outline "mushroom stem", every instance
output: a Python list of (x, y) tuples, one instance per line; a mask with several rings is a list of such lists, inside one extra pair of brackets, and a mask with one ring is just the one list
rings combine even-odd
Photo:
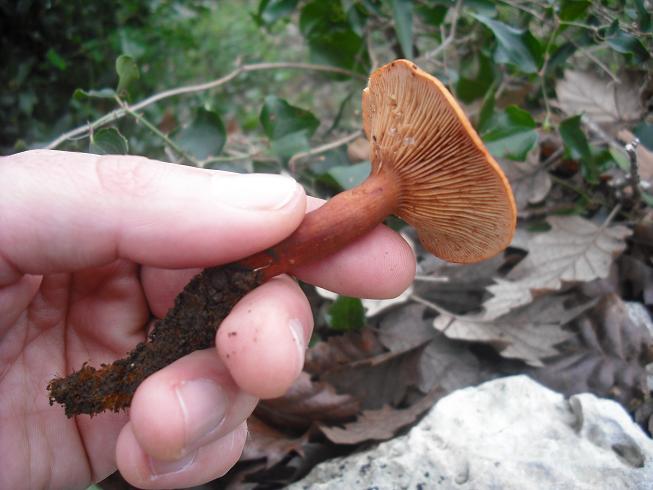
[(242, 260), (238, 264), (249, 269), (261, 271), (263, 280), (291, 271), (297, 267), (325, 257), (339, 250), (352, 241), (370, 231), (387, 217), (395, 212), (398, 206), (400, 189), (396, 178), (391, 172), (386, 171), (371, 175), (360, 185), (336, 195), (319, 208), (307, 214), (298, 228), (286, 239), (273, 247)]

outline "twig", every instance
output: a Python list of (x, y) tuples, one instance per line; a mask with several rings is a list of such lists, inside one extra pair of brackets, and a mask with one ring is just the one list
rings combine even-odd
[(438, 47), (431, 51), (424, 54), (420, 59), (427, 60), (435, 57), (446, 49), (453, 41), (456, 35), (457, 23), (462, 3), (462, 0), (458, 0), (452, 12), (451, 23), (451, 28), (448, 35)]
[(425, 275), (415, 275), (414, 279), (415, 281), (424, 282), (442, 283), (449, 282), (449, 277), (445, 276), (441, 277), (437, 277)]
[(629, 178), (632, 189), (633, 197), (633, 207), (637, 208), (641, 199), (640, 182), (640, 178), (637, 159), (637, 148), (640, 142), (636, 136), (632, 141), (626, 144), (624, 148), (629, 157), (630, 163), (630, 171)]
[(290, 159), (288, 164), (292, 174), (294, 174), (296, 165), (299, 160), (322, 153), (337, 148), (354, 140), (362, 135), (362, 130), (359, 129), (345, 136), (331, 142), (319, 146), (307, 151), (301, 152), (296, 154)]
[(160, 138), (173, 150), (180, 156), (186, 159), (187, 161), (195, 166), (200, 166), (200, 162), (194, 157), (188, 153), (176, 143), (152, 124), (143, 116), (137, 113), (126, 104), (121, 98), (116, 97), (118, 104), (130, 115), (140, 123)]
[(153, 95), (133, 105), (118, 108), (90, 123), (76, 128), (61, 135), (45, 147), (49, 149), (54, 149), (67, 140), (80, 135), (117, 120), (128, 114), (127, 108), (134, 112), (138, 111), (161, 100), (175, 96), (209, 90), (220, 86), (245, 73), (257, 71), (281, 69), (294, 69), (319, 71), (343, 74), (358, 79), (367, 80), (366, 76), (341, 68), (325, 65), (289, 62), (281, 62), (277, 63), (259, 63), (242, 65), (223, 77), (209, 82), (170, 89)]

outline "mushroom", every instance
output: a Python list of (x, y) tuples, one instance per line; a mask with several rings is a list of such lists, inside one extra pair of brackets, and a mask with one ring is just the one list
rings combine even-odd
[(361, 185), (337, 195), (320, 208), (307, 214), (295, 232), (276, 246), (233, 264), (208, 268), (194, 278), (176, 298), (175, 305), (164, 318), (156, 322), (147, 338), (124, 358), (96, 369), (88, 365), (64, 378), (54, 378), (48, 386), (50, 401), (64, 404), (68, 417), (83, 413), (92, 415), (108, 409), (116, 411), (128, 407), (136, 388), (146, 377), (194, 350), (207, 348), (213, 344), (217, 328), (240, 298), (269, 278), (331, 254), (371, 230), (391, 214), (395, 214), (415, 227), (425, 248), (438, 257), (454, 262), (470, 263), (494, 256), (509, 244), (515, 228), (515, 205), (509, 185), (500, 168), (487, 151), (455, 100), (438, 80), (405, 59), (384, 66), (373, 73), (363, 95), (364, 130), (371, 144), (371, 174)]
[(393, 213), (415, 227), (423, 246), (434, 255), (451, 262), (472, 263), (494, 256), (509, 244), (514, 233), (516, 217), (515, 204), (509, 184), (500, 167), (488, 152), (456, 101), (440, 81), (406, 60), (396, 60), (374, 71), (363, 94), (363, 127), (371, 146), (371, 174), (361, 185), (336, 195), (323, 206), (308, 214), (295, 232), (273, 248), (249, 257), (239, 263), (244, 266), (261, 271), (265, 279), (290, 271), (295, 267), (329, 255), (373, 228)]

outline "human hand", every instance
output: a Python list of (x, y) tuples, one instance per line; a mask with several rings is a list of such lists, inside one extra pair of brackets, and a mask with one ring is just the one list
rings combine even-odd
[[(197, 169), (132, 157), (103, 156), (51, 151), (31, 151), (0, 159), (0, 455), (0, 488), (83, 488), (118, 469), (131, 484), (145, 489), (200, 485), (225, 473), (238, 460), (246, 439), (246, 422), (259, 398), (282, 396), (300, 372), (312, 326), (311, 308), (296, 283), (287, 276), (276, 277), (245, 296), (224, 321), (214, 348), (196, 352), (153, 374), (138, 388), (128, 412), (66, 418), (62, 406), (49, 406), (46, 386), (51, 377), (65, 375), (88, 361), (97, 366), (123, 356), (144, 338), (152, 316), (163, 317), (179, 291), (200, 268), (234, 261), (279, 242), (300, 223), (306, 208), (319, 205), (317, 200), (307, 200), (300, 186), (287, 176), (239, 175)], [(369, 297), (389, 297), (399, 294), (414, 277), (414, 258), (405, 241), (381, 225), (370, 234), (327, 259), (296, 271), (299, 278), (345, 295)], [(225, 335), (235, 329), (238, 336)]]

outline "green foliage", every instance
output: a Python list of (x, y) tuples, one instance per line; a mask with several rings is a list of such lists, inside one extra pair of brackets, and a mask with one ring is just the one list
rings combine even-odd
[(125, 97), (128, 93), (128, 88), (132, 83), (140, 78), (140, 72), (137, 64), (133, 57), (122, 54), (116, 60), (116, 72), (119, 78), (118, 85), (116, 91), (120, 97)]
[(320, 124), (318, 119), (310, 112), (291, 105), (284, 100), (274, 96), (267, 96), (260, 114), (261, 124), (267, 137), (271, 140), (273, 151), (282, 158), (289, 158), (294, 154), (307, 149), (309, 146), (308, 141)]
[(538, 134), (536, 130), (537, 124), (530, 114), (526, 111), (516, 106), (508, 106), (504, 112), (495, 114), (489, 129), (481, 135), (487, 146), (488, 150), (496, 157), (521, 161), (525, 160), (527, 155), (538, 141)]
[(361, 328), (365, 325), (365, 312), (361, 299), (344, 296), (339, 296), (329, 308), (326, 316), (327, 324), (331, 329), (339, 331), (346, 331), (357, 330)]
[(190, 124), (180, 129), (172, 135), (174, 141), (185, 151), (200, 160), (204, 160), (212, 156), (216, 156), (220, 154), (226, 141), (226, 129), (219, 115), (215, 112), (207, 110), (203, 108), (199, 108)]
[(94, 133), (91, 134), (89, 140), (89, 152), (101, 155), (108, 154), (129, 154), (129, 147), (127, 139), (115, 128), (109, 128), (103, 128)]

